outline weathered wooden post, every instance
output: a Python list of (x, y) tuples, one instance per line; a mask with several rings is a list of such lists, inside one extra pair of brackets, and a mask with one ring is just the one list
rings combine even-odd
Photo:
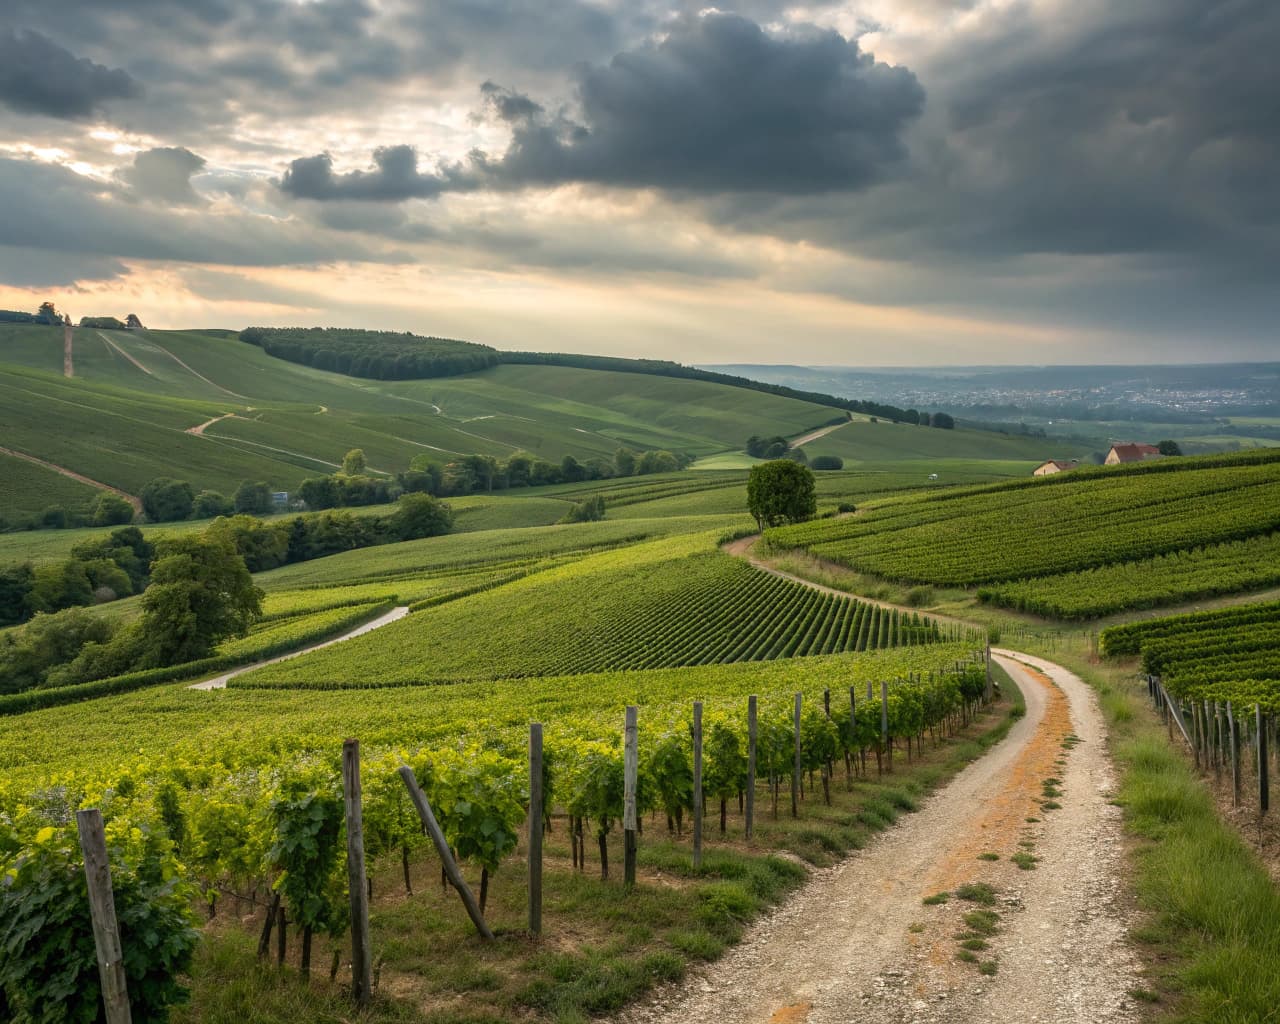
[(852, 747), (853, 738), (857, 735), (856, 710), (856, 696), (854, 686), (849, 686), (850, 714), (850, 746), (846, 755), (847, 779), (847, 789), (852, 791), (853, 785), (853, 771), (849, 770), (851, 765), (856, 771), (857, 759), (857, 754)]
[(693, 707), (693, 862), (695, 870), (701, 868), (703, 811), (702, 716), (703, 705), (701, 701), (695, 701)]
[(887, 752), (887, 771), (892, 772), (893, 763), (892, 758), (892, 744), (889, 736), (888, 715), (888, 683), (882, 680), (881, 687), (881, 730), (882, 742)]
[(404, 765), (399, 769), (399, 773), (408, 791), (425, 830), (432, 840), (440, 857), (446, 877), (458, 893), (470, 918), (482, 937), (491, 940), (495, 937), (484, 920), (473, 894), (458, 868), (448, 844), (431, 808), (425, 793), (421, 790), (411, 767)]
[(625, 713), (624, 738), (624, 807), (623, 818), (624, 840), (624, 885), (629, 888), (635, 885), (637, 849), (637, 811), (638, 749), (638, 706), (627, 706)]
[(349, 739), (343, 743), (342, 767), (347, 837), (347, 859), (352, 941), (352, 993), (357, 1005), (361, 1007), (367, 1006), (372, 996), (372, 956), (369, 929), (369, 910), (362, 817), (362, 792), (359, 759), (359, 740)]
[(1260, 706), (1255, 706), (1255, 712), (1257, 732), (1259, 783), (1259, 806), (1260, 814), (1265, 814), (1269, 808), (1269, 776), (1268, 739), (1267, 734), (1268, 716), (1264, 714)]
[(530, 800), (528, 816), (528, 931), (535, 937), (540, 936), (542, 927), (543, 824), (545, 819), (543, 785), (543, 727), (541, 723), (531, 723), (529, 735), (529, 782)]
[(128, 997), (122, 949), (115, 910), (109, 863), (101, 814), (98, 808), (76, 811), (80, 845), (84, 856), (84, 865), (92, 926), (105, 1014), (106, 1024), (131, 1024), (131, 1009)]
[(985, 681), (984, 700), (989, 704), (993, 698), (993, 678), (991, 656), (991, 646), (989, 638), (985, 650)]
[(791, 783), (791, 808), (793, 817), (798, 817), (799, 789), (802, 766), (801, 749), (801, 728), (802, 694), (796, 692), (794, 700), (793, 737), (794, 741), (793, 768)]
[(747, 775), (745, 798), (745, 837), (750, 840), (753, 836), (754, 814), (754, 804), (756, 779), (758, 701), (756, 695), (750, 695), (748, 699), (748, 752)]
[(1226, 701), (1226, 714), (1229, 734), (1231, 767), (1232, 771), (1233, 806), (1239, 806), (1241, 793), (1240, 762), (1240, 745), (1239, 724), (1234, 715), (1232, 701)]

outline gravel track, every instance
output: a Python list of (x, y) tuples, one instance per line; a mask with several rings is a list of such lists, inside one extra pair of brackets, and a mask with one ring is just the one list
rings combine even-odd
[[(699, 1021), (824, 1023), (861, 1020), (971, 1024), (1123, 1022), (1137, 1018), (1125, 990), (1139, 986), (1136, 961), (1125, 943), (1127, 909), (1122, 890), (1123, 853), (1120, 814), (1108, 799), (1114, 777), (1105, 749), (1105, 731), (1094, 692), (1068, 670), (1026, 656), (1000, 650), (996, 655), (1026, 695), (1027, 713), (1000, 743), (864, 849), (832, 868), (815, 872), (798, 895), (754, 926), (743, 943), (717, 963), (618, 1017), (629, 1024)], [(986, 882), (998, 891), (999, 930), (979, 957), (998, 963), (994, 978), (956, 959), (963, 915), (975, 906), (955, 898), (941, 906), (922, 906), (923, 897), (968, 882)], [(1042, 783), (1051, 777), (1061, 780), (1060, 809), (1041, 810)], [(1022, 848), (1040, 858), (1034, 870), (1021, 870), (1008, 859)], [(978, 860), (982, 852), (999, 854), (998, 862)]]

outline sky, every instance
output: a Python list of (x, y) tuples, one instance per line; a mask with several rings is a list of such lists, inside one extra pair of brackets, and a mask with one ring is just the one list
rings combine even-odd
[(465, 338), (503, 348), (604, 353), (699, 362), (907, 365), (1191, 362), (1280, 359), (1280, 6), (1273, 0), (874, 0), (856, 4), (751, 0), (726, 8), (647, 0), (5, 0), (0, 11), (0, 308), (32, 309), (46, 298), (74, 316), (137, 313), (149, 327), (356, 326)]

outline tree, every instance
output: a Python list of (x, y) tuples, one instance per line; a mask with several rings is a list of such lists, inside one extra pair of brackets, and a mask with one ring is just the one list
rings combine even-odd
[(53, 302), (49, 301), (44, 301), (39, 307), (36, 317), (39, 322), (51, 325), (63, 325), (63, 320), (62, 315), (58, 313)]
[(760, 528), (809, 519), (816, 513), (816, 501), (814, 477), (808, 468), (790, 460), (779, 459), (752, 466), (748, 482), (748, 509)]
[(599, 521), (605, 519), (605, 501), (603, 496), (597, 494), (587, 498), (583, 502), (575, 504), (570, 510), (559, 522), (563, 524)]
[(129, 313), (126, 318), (126, 328), (130, 330), (140, 330), (144, 329), (143, 324), (135, 313)]
[(843, 461), (840, 457), (832, 455), (817, 455), (809, 462), (809, 466), (812, 470), (823, 471), (843, 470)]
[(951, 415), (944, 413), (939, 412), (932, 414), (930, 420), (930, 425), (936, 428), (947, 429), (954, 429), (955, 425), (954, 419)]
[(152, 522), (172, 521), (186, 519), (191, 513), (194, 500), (194, 492), (189, 482), (162, 477), (153, 480), (144, 486), (140, 494), (144, 512)]
[(151, 584), (142, 596), (143, 615), (138, 624), (142, 667), (160, 667), (206, 657), (223, 638), (246, 635), (251, 623), (261, 615), (262, 591), (253, 584), (252, 578), (229, 536), (211, 537), (183, 536), (166, 538), (157, 545), (157, 558), (153, 565)]
[(206, 489), (201, 491), (196, 495), (193, 503), (192, 518), (197, 519), (209, 519), (232, 515), (235, 510), (233, 501), (218, 491)]
[(366, 471), (367, 466), (365, 454), (362, 449), (356, 448), (350, 450), (344, 455), (342, 463), (342, 474), (349, 476), (356, 476), (363, 475)]
[(614, 455), (614, 464), (617, 475), (621, 477), (628, 477), (634, 475), (636, 468), (636, 458), (635, 453), (625, 448), (618, 448)]
[(65, 507), (55, 504), (47, 507), (41, 512), (40, 525), (45, 528), (54, 529), (65, 529), (69, 525), (69, 514)]
[(673, 453), (665, 450), (653, 450), (644, 452), (638, 463), (636, 470), (637, 475), (645, 475), (656, 473), (674, 472), (680, 469), (680, 462)]
[(1157, 446), (1160, 454), (1167, 456), (1181, 456), (1183, 453), (1177, 442), (1171, 439), (1166, 439), (1159, 442)]
[(30, 563), (0, 566), (0, 627), (20, 623), (26, 617), (28, 605), (27, 599), (33, 582), (33, 570)]
[(235, 513), (254, 515), (269, 515), (274, 509), (274, 505), (271, 488), (267, 483), (262, 481), (254, 482), (245, 481), (240, 484), (236, 491), (233, 500)]
[(93, 597), (93, 587), (82, 563), (74, 558), (63, 562), (40, 565), (35, 570), (27, 600), (31, 612), (53, 612), (70, 607), (91, 604)]
[(560, 468), (562, 478), (566, 483), (581, 482), (585, 477), (585, 472), (579, 462), (571, 455), (565, 455), (561, 461)]
[(392, 531), (399, 540), (408, 540), (439, 535), (449, 532), (453, 523), (452, 511), (448, 505), (425, 493), (404, 494), (398, 500), (396, 510), (392, 518)]
[(507, 486), (512, 488), (528, 486), (532, 470), (533, 458), (528, 453), (518, 452), (508, 458), (503, 469), (506, 479)]
[(92, 517), (92, 525), (97, 526), (125, 525), (131, 523), (134, 517), (134, 508), (128, 501), (120, 496), (110, 492), (104, 492), (98, 499), (93, 508)]

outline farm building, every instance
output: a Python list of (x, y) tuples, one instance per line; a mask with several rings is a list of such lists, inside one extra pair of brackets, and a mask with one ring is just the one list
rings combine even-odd
[(1038, 466), (1033, 471), (1033, 476), (1045, 476), (1077, 468), (1078, 464), (1078, 460), (1056, 460), (1052, 459), (1044, 462)]
[(1147, 444), (1128, 442), (1113, 444), (1103, 463), (1109, 465), (1125, 464), (1163, 457), (1157, 446)]

